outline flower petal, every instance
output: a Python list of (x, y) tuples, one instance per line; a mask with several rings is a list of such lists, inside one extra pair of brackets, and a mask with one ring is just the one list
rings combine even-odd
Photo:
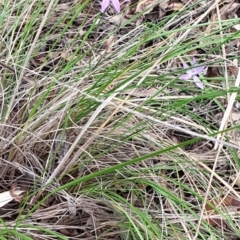
[(193, 57), (192, 61), (192, 65), (195, 65), (196, 63), (196, 58)]
[(204, 88), (204, 86), (200, 79), (196, 76), (193, 76), (194, 81), (197, 86), (198, 87), (203, 90)]
[(103, 0), (101, 4), (101, 12), (104, 12), (109, 5), (110, 4), (110, 0)]
[(119, 0), (111, 0), (112, 3), (115, 9), (119, 14), (120, 12), (120, 4)]
[(193, 76), (187, 73), (183, 75), (178, 78), (182, 80), (187, 80), (191, 78)]
[(189, 70), (187, 70), (186, 72), (191, 78), (194, 74), (192, 69), (191, 69)]
[(182, 63), (183, 65), (184, 70), (185, 69), (189, 68), (189, 67), (184, 60)]
[(201, 67), (197, 67), (193, 69), (192, 70), (193, 75), (196, 75), (201, 73), (205, 70), (205, 66), (199, 66)]

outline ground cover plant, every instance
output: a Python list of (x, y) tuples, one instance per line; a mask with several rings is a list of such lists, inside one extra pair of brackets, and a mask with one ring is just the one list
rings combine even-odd
[(146, 0), (112, 1), (84, 0), (60, 1), (48, 0), (1, 0), (0, 5), (1, 34), (0, 83), (0, 158), (0, 239), (182, 239), (239, 239), (240, 183), (240, 143), (239, 125), (240, 121), (239, 85), (240, 77), (239, 72), (240, 2), (236, 0)]

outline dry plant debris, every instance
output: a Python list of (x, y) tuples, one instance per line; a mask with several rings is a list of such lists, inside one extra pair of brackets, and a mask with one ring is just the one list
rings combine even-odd
[[(238, 92), (239, 60), (239, 32), (240, 3), (236, 0), (214, 0), (210, 1), (190, 0), (131, 0), (127, 1), (103, 0), (15, 1), (0, 1), (2, 12), (0, 78), (0, 114), (1, 118), (0, 137), (0, 215), (4, 239), (20, 239), (23, 235), (29, 239), (193, 239), (239, 239), (239, 214), (240, 196), (238, 180), (239, 169), (240, 145), (239, 125), (240, 115)], [(217, 146), (214, 133), (222, 129)]]
[(21, 195), (23, 192), (24, 194), (24, 191), (15, 189), (11, 189), (10, 191), (7, 191), (0, 193), (0, 207), (2, 207), (13, 200), (18, 201), (18, 202), (22, 199), (18, 196)]

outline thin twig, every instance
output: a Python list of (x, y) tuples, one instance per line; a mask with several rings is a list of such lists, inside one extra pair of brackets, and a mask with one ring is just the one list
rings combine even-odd
[[(0, 65), (4, 68), (15, 74), (15, 71), (13, 67), (11, 67), (8, 65), (0, 61)], [(26, 81), (32, 85), (34, 85), (34, 81), (25, 76), (24, 76), (21, 78), (25, 81)]]

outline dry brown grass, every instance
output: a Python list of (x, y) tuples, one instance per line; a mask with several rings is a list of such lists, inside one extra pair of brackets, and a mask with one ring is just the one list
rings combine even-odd
[[(100, 1), (19, 1), (8, 1), (0, 5), (4, 7), (1, 27), (0, 110), (1, 121), (0, 128), (0, 192), (8, 191), (14, 184), (25, 191), (21, 202), (11, 202), (0, 209), (0, 217), (5, 224), (1, 226), (2, 239), (44, 239), (228, 239), (239, 239), (238, 211), (240, 195), (238, 191), (239, 179), (239, 129), (229, 129), (239, 124), (238, 110), (235, 93), (225, 91), (238, 82), (238, 69), (232, 61), (237, 39), (234, 38), (222, 45), (217, 44), (236, 31), (234, 18), (239, 15), (239, 1), (163, 1), (137, 17), (139, 1), (122, 4), (122, 15), (116, 15), (112, 8), (100, 16)], [(181, 58), (187, 60), (187, 56), (195, 56), (209, 66), (206, 75), (209, 79), (203, 83), (209, 91), (201, 92), (190, 83), (177, 81), (177, 77), (181, 72)], [(218, 226), (208, 219), (213, 208), (212, 219), (225, 218)], [(218, 23), (213, 21), (233, 19), (228, 31), (226, 22)], [(219, 128), (229, 130), (220, 134), (218, 142), (215, 134)], [(206, 212), (209, 202), (215, 204)], [(227, 82), (222, 84), (223, 75)], [(127, 164), (137, 158), (134, 164)], [(185, 147), (184, 141), (190, 141)], [(225, 198), (232, 201), (226, 203)]]

